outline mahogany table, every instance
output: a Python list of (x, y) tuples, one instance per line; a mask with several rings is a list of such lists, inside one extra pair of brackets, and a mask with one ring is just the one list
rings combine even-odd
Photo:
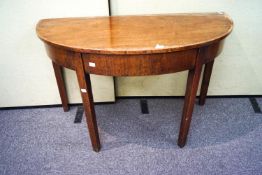
[(65, 67), (76, 71), (84, 108), (93, 150), (98, 152), (101, 149), (93, 101), (90, 78), (90, 74), (94, 74), (112, 76), (140, 76), (165, 74), (189, 70), (183, 111), (178, 141), (178, 145), (182, 147), (185, 145), (189, 129), (198, 86), (203, 64), (205, 66), (199, 101), (200, 105), (204, 105), (214, 61), (215, 57), (220, 53), (223, 40), (231, 31), (233, 26), (232, 20), (223, 13), (195, 13), (191, 14), (177, 14), (155, 15), (129, 16), (75, 18), (42, 19), (37, 25), (36, 29), (38, 37), (44, 42), (49, 57), (51, 58), (64, 111), (69, 109), (67, 96), (61, 69)]

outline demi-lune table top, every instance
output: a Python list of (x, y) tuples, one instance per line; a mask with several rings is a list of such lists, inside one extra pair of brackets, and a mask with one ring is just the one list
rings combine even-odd
[(156, 53), (170, 52), (182, 50), (199, 47), (206, 45), (217, 40), (221, 40), (231, 32), (233, 24), (232, 20), (226, 15), (223, 13), (198, 13), (184, 14), (179, 14), (150, 15), (128, 16), (98, 17), (70, 18), (43, 19), (38, 23), (36, 28), (38, 36), (44, 41), (50, 44), (79, 52), (86, 53), (117, 54), (133, 54)]

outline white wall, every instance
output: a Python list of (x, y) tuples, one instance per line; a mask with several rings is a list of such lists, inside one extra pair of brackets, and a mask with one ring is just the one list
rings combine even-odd
[[(43, 18), (65, 17), (82, 16), (108, 16), (108, 1), (106, 0), (47, 0), (1, 0), (0, 3), (0, 49), (0, 107), (21, 106), (43, 105), (52, 104), (57, 104), (61, 103), (51, 63), (46, 54), (43, 43), (37, 37), (35, 31), (35, 26), (38, 21)], [(92, 76), (92, 82), (95, 101), (114, 101), (114, 94), (112, 77)], [(66, 81), (70, 103), (79, 103), (81, 100), (75, 73), (66, 69)]]
[[(260, 51), (262, 48), (262, 0), (256, 0), (249, 1), (243, 0), (221, 0), (217, 1), (203, 0), (133, 0), (112, 0), (112, 15), (144, 14), (173, 13), (180, 12), (206, 12), (223, 11), (229, 14), (232, 18), (234, 22), (234, 28), (232, 33), (226, 40), (225, 47), (223, 53), (216, 59), (208, 95), (262, 95), (262, 55)], [(186, 82), (187, 72), (180, 72), (182, 73), (157, 76), (131, 78), (131, 77), (126, 78), (122, 77), (117, 79), (117, 94), (120, 96), (134, 96), (139, 95), (143, 96), (148, 95), (158, 96), (179, 95), (184, 95)]]
[[(108, 16), (108, 11), (107, 0), (35, 0), (1, 0), (0, 3), (0, 49), (0, 107), (56, 104), (61, 103), (56, 85), (54, 74), (52, 69), (51, 62), (46, 55), (43, 44), (37, 37), (35, 31), (35, 26), (38, 20), (43, 18), (83, 16)], [(209, 91), (209, 95), (262, 95), (262, 54), (259, 53), (262, 46), (262, 1), (258, 0), (249, 1), (241, 0), (223, 0), (217, 1), (199, 0), (112, 0), (112, 15), (137, 14), (149, 14), (183, 12), (198, 12), (225, 11), (233, 18), (235, 27), (232, 34), (227, 38), (225, 47), (223, 52), (216, 61), (214, 68)], [(130, 78), (117, 78), (117, 92), (119, 96), (151, 95), (155, 96), (160, 95), (184, 95), (187, 72), (180, 72), (182, 73), (157, 76)], [(112, 77), (96, 76), (92, 76), (93, 89), (95, 101), (114, 101), (114, 91)], [(79, 103), (81, 100), (76, 77), (73, 71), (66, 70), (66, 81), (70, 103)]]

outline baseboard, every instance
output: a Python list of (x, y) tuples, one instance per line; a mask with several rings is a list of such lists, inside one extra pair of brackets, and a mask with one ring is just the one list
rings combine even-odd
[[(155, 98), (172, 98), (170, 99), (175, 98), (183, 98), (186, 96), (117, 96), (116, 99), (133, 99), (148, 98), (148, 99)], [(262, 97), (262, 95), (214, 95), (210, 96), (207, 96), (207, 98), (252, 98), (250, 97), (258, 98)], [(197, 98), (199, 97), (198, 95)]]
[[(184, 96), (122, 96), (120, 97), (116, 97), (116, 100), (119, 99), (156, 99), (158, 98), (161, 99), (165, 98), (174, 99), (184, 98)], [(26, 109), (43, 108), (47, 108), (62, 107), (62, 105), (60, 104), (50, 104), (52, 105), (47, 105), (29, 106), (25, 106), (7, 107), (0, 107), (0, 110), (5, 110), (22, 109)], [(218, 96), (214, 95), (216, 96), (207, 96), (207, 98), (253, 98), (258, 98), (262, 97), (262, 95), (224, 95)], [(116, 102), (95, 102), (95, 105), (100, 105), (113, 104)], [(79, 106), (83, 104), (81, 103), (73, 103), (68, 105), (72, 106)]]

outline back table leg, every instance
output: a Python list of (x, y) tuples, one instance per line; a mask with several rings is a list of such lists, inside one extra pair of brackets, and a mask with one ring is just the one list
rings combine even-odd
[(53, 68), (54, 70), (57, 83), (57, 84), (59, 91), (60, 96), (62, 103), (63, 108), (65, 112), (69, 110), (68, 99), (65, 86), (64, 80), (63, 78), (62, 67), (53, 62), (52, 61)]
[(214, 60), (208, 63), (206, 63), (205, 67), (204, 72), (201, 88), (199, 102), (200, 105), (204, 105), (205, 103), (206, 98), (209, 84), (210, 80), (210, 79), (212, 72), (214, 61)]
[(100, 149), (101, 148), (96, 119), (96, 116), (94, 107), (92, 91), (91, 86), (90, 75), (85, 73), (84, 69), (83, 64), (78, 64), (77, 67), (76, 71), (79, 85), (81, 93), (82, 99), (86, 117), (86, 121), (88, 126), (89, 133), (92, 145), (94, 151), (98, 152)]

